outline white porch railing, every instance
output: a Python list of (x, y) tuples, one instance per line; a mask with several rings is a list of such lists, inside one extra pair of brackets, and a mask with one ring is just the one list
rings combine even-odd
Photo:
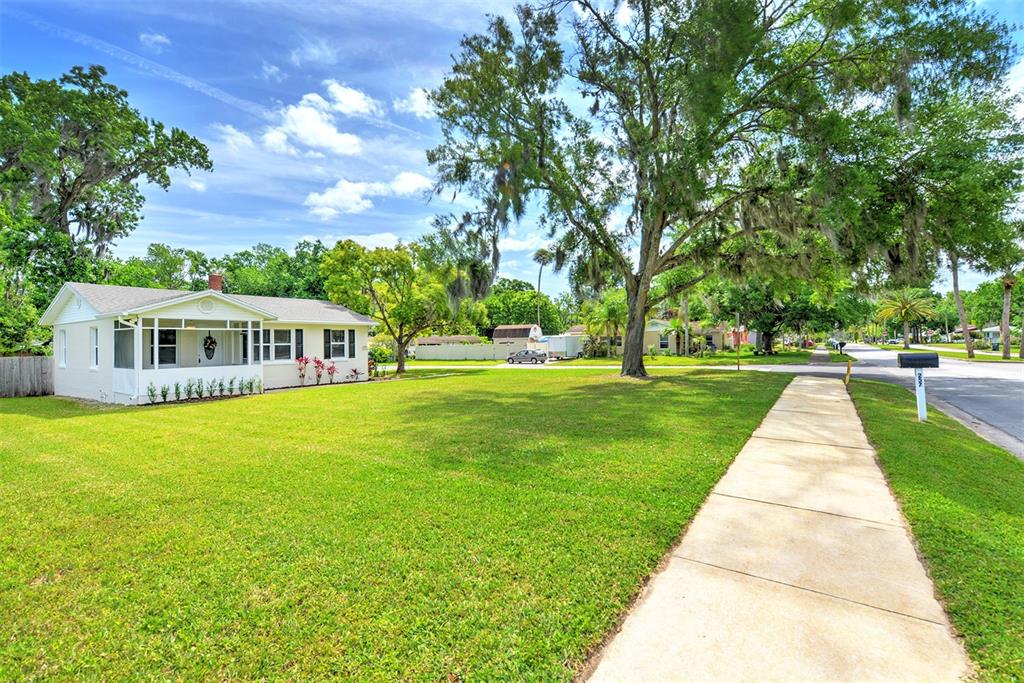
[(204, 385), (221, 380), (227, 385), (231, 379), (235, 377), (235, 391), (238, 392), (239, 382), (253, 378), (262, 382), (262, 365), (236, 365), (178, 368), (145, 369), (141, 371), (141, 385), (138, 392), (138, 403), (143, 404), (149, 402), (147, 390), (150, 383), (154, 385), (158, 394), (162, 386), (169, 387), (171, 397), (174, 397), (174, 384), (179, 383), (183, 388), (189, 380), (202, 380)]

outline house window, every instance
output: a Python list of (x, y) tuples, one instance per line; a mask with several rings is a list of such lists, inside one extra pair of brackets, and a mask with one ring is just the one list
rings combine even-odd
[(335, 359), (347, 358), (346, 330), (325, 330), (325, 346), (324, 353), (326, 358)]
[(96, 369), (99, 367), (99, 350), (98, 327), (89, 327), (90, 349), (90, 369)]
[(297, 329), (294, 331), (295, 339), (295, 358), (301, 358), (304, 354), (304, 337), (302, 329)]
[(158, 335), (158, 363), (162, 366), (172, 366), (177, 365), (177, 331), (161, 329)]
[(274, 360), (293, 360), (291, 343), (292, 331), (285, 329), (275, 329), (273, 332)]
[(669, 339), (668, 335), (660, 335), (659, 340), (659, 349), (669, 349)]
[(61, 329), (59, 333), (59, 366), (63, 368), (67, 368), (67, 330)]

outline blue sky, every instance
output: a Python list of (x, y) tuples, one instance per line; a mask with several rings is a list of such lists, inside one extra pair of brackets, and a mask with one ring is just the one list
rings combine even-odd
[[(128, 91), (133, 105), (145, 115), (185, 129), (209, 145), (214, 172), (175, 177), (170, 191), (148, 188), (144, 219), (137, 230), (114, 249), (119, 257), (141, 254), (150, 242), (163, 242), (219, 255), (264, 242), (290, 249), (301, 238), (319, 238), (328, 243), (348, 236), (372, 247), (421, 236), (434, 214), (461, 210), (466, 205), (424, 197), (432, 176), (423, 152), (439, 140), (439, 126), (431, 117), (422, 92), (440, 84), (462, 34), (485, 28), (485, 13), (509, 13), (513, 3), (494, 0), (369, 1), (297, 2), (285, 0), (160, 1), (156, 0), (4, 0), (0, 5), (0, 72), (26, 71), (35, 78), (56, 78), (74, 65), (101, 63), (109, 70), (109, 80)], [(537, 273), (529, 255), (545, 242), (528, 219), (502, 242), (502, 274), (533, 281)], [(1024, 0), (988, 0), (978, 3), (1010, 23), (1024, 23)], [(564, 277), (545, 275), (545, 292), (564, 290)], [(1011, 74), (1015, 85), (1024, 84), (1024, 63)], [(963, 286), (972, 286), (978, 279), (968, 274)]]

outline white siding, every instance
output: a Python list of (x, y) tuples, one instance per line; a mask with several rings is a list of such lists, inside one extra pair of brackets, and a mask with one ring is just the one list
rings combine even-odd
[[(54, 364), (54, 395), (76, 397), (108, 402), (117, 401), (123, 402), (127, 397), (115, 397), (113, 390), (113, 321), (108, 319), (86, 321), (54, 325), (55, 336), (59, 341), (61, 330), (67, 334), (67, 367), (60, 367), (59, 362)], [(95, 369), (90, 369), (90, 327), (96, 327), (98, 332), (100, 365)]]
[[(368, 336), (369, 326), (357, 324), (339, 324), (323, 325), (297, 324), (293, 325), (274, 322), (264, 323), (264, 329), (302, 329), (304, 340), (304, 354), (311, 359), (315, 357), (323, 358), (323, 334), (325, 329), (354, 329), (356, 334), (355, 358), (344, 358), (334, 359), (337, 370), (334, 383), (343, 382), (353, 368), (358, 368), (361, 374), (360, 381), (367, 380), (368, 356)], [(292, 359), (287, 361), (263, 361), (263, 379), (265, 388), (269, 389), (296, 386), (300, 384), (296, 362)], [(315, 372), (311, 362), (306, 371), (306, 385), (315, 384)], [(327, 384), (330, 380), (325, 371), (320, 384)], [(292, 349), (294, 357), (294, 340), (295, 336), (293, 331), (292, 338)]]
[(85, 300), (80, 297), (73, 291), (69, 291), (69, 295), (63, 307), (56, 313), (55, 320), (55, 324), (64, 324), (96, 319), (97, 313)]
[[(247, 309), (240, 307), (214, 296), (207, 296), (188, 301), (170, 305), (142, 313), (141, 315), (146, 318), (153, 317), (204, 320), (242, 320), (259, 319), (258, 315)], [(201, 310), (200, 303), (207, 300), (213, 304), (209, 313)]]

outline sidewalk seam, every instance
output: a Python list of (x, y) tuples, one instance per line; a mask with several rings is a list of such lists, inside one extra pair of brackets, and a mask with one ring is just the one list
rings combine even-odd
[(929, 619), (885, 608), (821, 591), (747, 572), (695, 559), (677, 554), (676, 557), (685, 561), (710, 567), (764, 581), (815, 594), (845, 602), (927, 623), (946, 629), (946, 624)]
[(873, 524), (877, 524), (898, 529), (903, 530), (903, 526), (889, 522), (884, 522), (855, 516), (803, 507), (759, 499), (712, 491), (710, 495), (716, 495), (730, 498), (780, 507), (812, 513), (828, 515)]

